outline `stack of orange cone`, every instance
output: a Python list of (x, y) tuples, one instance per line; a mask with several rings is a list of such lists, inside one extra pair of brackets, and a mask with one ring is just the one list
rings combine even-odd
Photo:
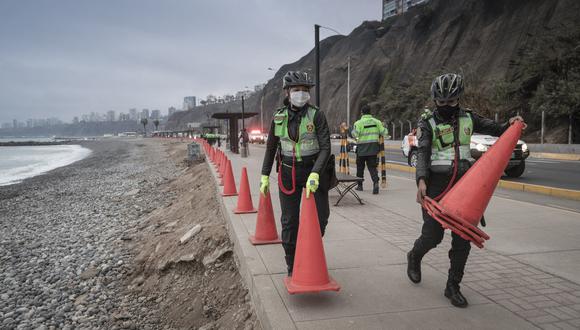
[(307, 198), (304, 191), (302, 198), (299, 227), (293, 271), (293, 275), (284, 279), (285, 286), (290, 294), (318, 292), (325, 291), (339, 291), (340, 287), (337, 282), (332, 279), (328, 273), (324, 250), (316, 206), (314, 197)]
[(231, 163), (228, 159), (226, 162), (225, 169), (226, 167), (225, 173), (223, 179), (223, 184), (224, 188), (223, 189), (222, 196), (233, 196), (237, 195), (237, 192), (234, 178), (232, 170)]
[(463, 238), (472, 242), (482, 249), (484, 242), (491, 237), (477, 227), (496, 187), (508, 163), (514, 148), (521, 134), (523, 127), (523, 122), (516, 121), (468, 171), (448, 193), (438, 202), (428, 197), (425, 198), (422, 204), (429, 214), (445, 228), (449, 229)]
[(277, 230), (275, 222), (273, 209), (271, 201), (270, 193), (268, 190), (265, 195), (260, 193), (260, 198), (255, 231), (255, 235), (252, 235), (248, 238), (253, 245), (272, 244), (276, 244), (281, 243)]
[(247, 171), (246, 167), (243, 167), (241, 175), (240, 184), (239, 196), (237, 206), (234, 212), (235, 214), (252, 213), (256, 213), (257, 211), (253, 206), (249, 184), (248, 180)]

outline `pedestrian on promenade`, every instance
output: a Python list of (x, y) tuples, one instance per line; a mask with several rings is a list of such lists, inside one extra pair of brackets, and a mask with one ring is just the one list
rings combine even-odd
[[(364, 178), (364, 174), (365, 162), (373, 182), (373, 194), (379, 194), (379, 178), (377, 170), (377, 166), (378, 160), (377, 156), (380, 150), (380, 146), (379, 142), (380, 136), (386, 136), (388, 133), (387, 129), (383, 127), (381, 121), (373, 117), (370, 113), (370, 106), (364, 104), (361, 109), (362, 117), (354, 123), (354, 127), (352, 131), (352, 135), (356, 140), (357, 145), (356, 152), (357, 177)], [(356, 190), (363, 191), (363, 183), (359, 182)]]
[[(500, 136), (507, 128), (517, 120), (524, 122), (521, 116), (511, 117), (508, 123), (500, 124), (480, 116), (466, 109), (460, 107), (459, 102), (464, 89), (462, 77), (458, 74), (448, 73), (435, 78), (431, 87), (431, 92), (435, 105), (435, 111), (425, 110), (418, 123), (417, 135), (418, 143), (418, 156), (416, 170), (416, 180), (418, 187), (417, 202), (422, 203), (424, 197), (428, 196), (439, 201), (445, 194), (467, 171), (474, 161), (471, 157), (470, 148), (471, 135), (475, 132), (496, 136)], [(447, 283), (444, 294), (455, 307), (467, 307), (468, 302), (460, 291), (460, 284), (471, 247), (470, 242), (452, 232), (451, 248), (449, 252), (450, 266)], [(407, 275), (412, 282), (417, 283), (421, 282), (421, 260), (426, 253), (440, 243), (444, 235), (444, 228), (423, 209), (423, 224), (420, 237), (415, 241), (414, 246), (407, 256), (408, 260)]]
[(275, 111), (268, 136), (266, 150), (263, 162), (260, 191), (265, 194), (269, 187), (269, 176), (275, 159), (277, 159), (277, 165), (279, 192), (279, 197), (281, 205), (282, 243), (285, 253), (285, 258), (288, 270), (288, 276), (292, 275), (298, 230), (302, 190), (306, 189), (307, 198), (314, 195), (318, 213), (321, 233), (324, 234), (330, 212), (329, 209), (327, 163), (330, 156), (330, 135), (328, 125), (324, 113), (309, 103), (310, 97), (310, 88), (315, 85), (306, 72), (290, 71), (283, 78), (283, 88), (285, 95), (284, 106)]

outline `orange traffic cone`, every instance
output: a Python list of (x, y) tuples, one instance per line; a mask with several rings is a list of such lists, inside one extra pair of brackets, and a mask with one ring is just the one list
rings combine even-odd
[(259, 206), (256, 223), (255, 234), (249, 237), (250, 242), (254, 245), (271, 244), (276, 244), (281, 243), (276, 227), (270, 193), (268, 190), (265, 194), (260, 193), (260, 197)]
[(216, 158), (214, 157), (216, 157), (215, 150), (212, 148), (211, 147), (209, 154), (209, 156), (211, 163), (215, 163)]
[(215, 168), (219, 170), (219, 169), (221, 165), (222, 157), (222, 153), (218, 151), (217, 154), (216, 158), (216, 162), (214, 164)]
[(236, 196), (237, 192), (234, 178), (232, 170), (231, 163), (229, 160), (226, 160), (226, 165), (225, 166), (226, 168), (224, 176), (223, 184), (224, 188), (222, 194), (222, 196)]
[(217, 170), (219, 179), (220, 178), (222, 178), (225, 172), (226, 167), (228, 159), (227, 158), (224, 154), (221, 159), (220, 164)]
[(287, 289), (290, 294), (328, 291), (340, 291), (340, 286), (329, 275), (328, 273), (324, 250), (314, 195), (307, 199), (304, 191), (302, 198), (298, 236), (297, 241), (295, 258), (292, 277), (285, 277), (284, 282)]
[(234, 212), (235, 214), (256, 213), (257, 211), (253, 206), (249, 184), (248, 180), (247, 171), (246, 167), (243, 167), (240, 181), (240, 185), (239, 196), (237, 206)]
[(523, 123), (517, 120), (469, 170), (449, 192), (438, 202), (428, 197), (424, 199), (423, 206), (432, 217), (439, 222), (444, 228), (448, 228), (463, 238), (472, 241), (477, 247), (482, 248), (484, 241), (491, 237), (477, 227), (496, 187), (508, 163), (514, 148), (521, 134), (523, 127)]

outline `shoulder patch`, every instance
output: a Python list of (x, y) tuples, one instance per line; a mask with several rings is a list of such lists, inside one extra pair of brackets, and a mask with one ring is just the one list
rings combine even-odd
[(430, 110), (426, 109), (425, 109), (421, 115), (421, 119), (426, 120), (430, 119), (433, 115), (433, 114)]

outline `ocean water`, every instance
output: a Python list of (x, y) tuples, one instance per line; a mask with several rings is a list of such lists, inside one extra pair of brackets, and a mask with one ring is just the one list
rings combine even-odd
[(20, 182), (25, 179), (42, 174), (59, 167), (65, 166), (80, 160), (88, 156), (92, 151), (77, 145), (55, 145), (53, 146), (20, 146), (0, 147), (0, 186), (15, 184)]

